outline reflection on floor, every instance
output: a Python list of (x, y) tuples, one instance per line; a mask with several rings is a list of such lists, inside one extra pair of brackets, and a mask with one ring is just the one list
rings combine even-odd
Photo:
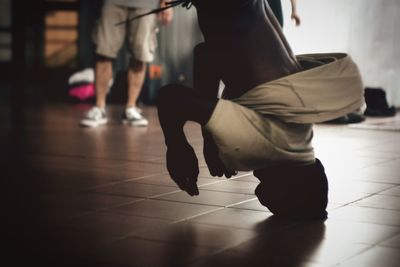
[(121, 125), (119, 120), (122, 107), (114, 106), (108, 111), (112, 119), (108, 126), (95, 129), (79, 128), (78, 120), (86, 107), (68, 106), (49, 106), (51, 107), (27, 109), (12, 119), (8, 111), (0, 113), (4, 127), (0, 128), (1, 146), (5, 149), (1, 156), (8, 187), (3, 187), (7, 207), (3, 213), (11, 256), (16, 265), (36, 262), (42, 265), (61, 266), (191, 266), (348, 266), (355, 267), (400, 266), (400, 136), (398, 132), (351, 129), (346, 126), (320, 125), (315, 126), (315, 146), (317, 156), (325, 165), (330, 183), (329, 218), (323, 222), (289, 222), (279, 221), (260, 205), (253, 194), (258, 181), (249, 173), (242, 173), (233, 179), (215, 178), (209, 175), (202, 156), (202, 141), (197, 124), (187, 124), (186, 131), (198, 155), (201, 166), (199, 182), (201, 196), (191, 197), (180, 191), (169, 178), (165, 166), (165, 149), (154, 106), (144, 108), (144, 113), (150, 120), (149, 128), (134, 128)]

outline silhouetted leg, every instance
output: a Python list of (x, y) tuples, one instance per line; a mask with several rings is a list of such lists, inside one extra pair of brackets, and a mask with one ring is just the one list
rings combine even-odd
[(197, 122), (203, 126), (208, 122), (216, 106), (217, 99), (208, 99), (201, 96), (194, 89), (179, 85), (168, 85), (160, 89), (158, 100), (158, 114), (160, 122), (164, 135), (167, 148), (167, 168), (172, 178), (181, 189), (192, 195), (198, 195), (198, 191), (196, 183), (199, 171), (197, 158), (193, 149), (187, 141), (183, 129), (184, 126), (187, 121), (193, 121)]

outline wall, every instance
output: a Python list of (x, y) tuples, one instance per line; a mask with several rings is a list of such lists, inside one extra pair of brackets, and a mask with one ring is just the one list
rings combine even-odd
[(191, 85), (193, 79), (192, 75), (193, 69), (193, 57), (192, 55), (194, 46), (202, 41), (202, 36), (198, 27), (196, 10), (193, 6), (190, 10), (180, 7), (176, 7), (174, 10), (174, 18), (171, 24), (165, 27), (160, 27), (159, 39), (158, 60), (164, 67), (163, 83), (181, 83)]
[(290, 20), (290, 0), (282, 0), (285, 16), (285, 22), (284, 31), (295, 53), (325, 52), (329, 51), (348, 52), (358, 64), (366, 86), (379, 86), (385, 89), (390, 103), (400, 107), (400, 51), (399, 47), (400, 39), (400, 0), (298, 0), (298, 11), (302, 19), (301, 27), (295, 27)]

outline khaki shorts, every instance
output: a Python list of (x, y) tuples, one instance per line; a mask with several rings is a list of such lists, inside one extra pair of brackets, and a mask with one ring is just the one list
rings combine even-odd
[(155, 15), (149, 15), (133, 21), (128, 22), (124, 24), (116, 26), (117, 23), (124, 21), (137, 15), (143, 14), (149, 11), (148, 9), (138, 8), (130, 8), (108, 4), (103, 6), (102, 15), (93, 33), (93, 37), (94, 41), (97, 46), (96, 53), (103, 56), (111, 58), (116, 58), (118, 53), (124, 42), (126, 37), (128, 37), (129, 49), (133, 57), (137, 60), (144, 62), (150, 62), (154, 60), (154, 56), (157, 46), (157, 21)]

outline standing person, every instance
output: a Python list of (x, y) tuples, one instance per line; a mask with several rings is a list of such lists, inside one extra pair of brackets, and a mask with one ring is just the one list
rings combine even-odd
[[(131, 57), (127, 74), (128, 86), (128, 97), (125, 109), (122, 118), (123, 123), (136, 126), (148, 126), (148, 120), (141, 113), (140, 109), (137, 108), (136, 103), (145, 79), (146, 64), (154, 60), (154, 54), (157, 44), (157, 18), (164, 25), (169, 24), (173, 17), (172, 9), (165, 10), (157, 15), (152, 15), (146, 16), (130, 22), (129, 18), (143, 14), (154, 8), (166, 6), (167, 0), (105, 0), (100, 20), (94, 32), (94, 40), (97, 46), (96, 51), (97, 56), (95, 68), (96, 104), (86, 114), (84, 118), (80, 122), (82, 126), (92, 127), (96, 127), (107, 123), (106, 109), (106, 98), (109, 88), (109, 83), (112, 78), (113, 74), (112, 64), (127, 37), (128, 40)], [(117, 25), (121, 21), (126, 21), (125, 25)]]
[[(268, 4), (269, 4), (271, 9), (276, 17), (282, 28), (283, 26), (283, 14), (281, 0), (268, 0)], [(300, 26), (301, 22), (300, 18), (297, 12), (297, 1), (295, 0), (291, 0), (291, 8), (292, 6), (291, 15), (291, 19), (295, 21), (296, 26)]]

